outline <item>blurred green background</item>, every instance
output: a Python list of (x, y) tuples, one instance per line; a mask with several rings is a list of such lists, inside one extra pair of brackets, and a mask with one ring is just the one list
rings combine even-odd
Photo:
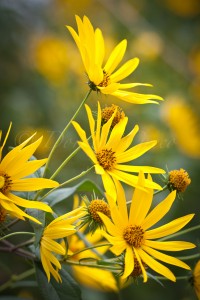
[[(141, 127), (136, 142), (157, 139), (159, 144), (150, 152), (136, 162), (140, 164), (147, 164), (169, 170), (183, 168), (187, 170), (190, 175), (192, 182), (184, 195), (184, 200), (177, 200), (169, 217), (172, 218), (195, 212), (196, 216), (190, 225), (197, 225), (200, 219), (199, 188), (200, 156), (200, 0), (194, 0), (108, 0), (84, 0), (80, 1), (68, 0), (0, 0), (0, 127), (5, 134), (11, 120), (14, 124), (7, 145), (15, 146), (37, 130), (37, 136), (44, 135), (44, 140), (36, 154), (38, 158), (47, 157), (49, 150), (85, 95), (88, 90), (87, 81), (78, 51), (65, 25), (76, 27), (74, 15), (88, 16), (95, 27), (102, 29), (106, 42), (107, 55), (118, 42), (125, 38), (129, 41), (124, 61), (134, 57), (140, 57), (140, 64), (137, 70), (129, 77), (127, 82), (145, 82), (153, 84), (153, 88), (139, 88), (138, 92), (158, 94), (166, 100), (159, 105), (132, 105), (108, 96), (99, 95), (92, 93), (88, 102), (94, 112), (97, 108), (97, 100), (101, 101), (101, 106), (114, 103), (122, 107), (129, 118), (129, 131), (136, 123)], [(122, 299), (169, 299), (190, 300), (197, 299), (188, 281), (171, 282), (165, 281), (163, 287), (150, 280), (147, 284), (133, 285), (122, 291)], [(71, 127), (57, 151), (51, 164), (51, 172), (76, 148), (77, 135)], [(81, 151), (65, 168), (58, 179), (62, 182), (88, 168), (92, 164)], [(118, 297), (113, 294), (99, 293), (83, 287), (83, 299), (88, 300), (114, 300)], [(11, 291), (27, 299), (38, 299), (36, 293), (29, 289)], [(76, 119), (88, 129), (84, 108)], [(200, 235), (196, 232), (185, 237), (198, 244)], [(99, 183), (100, 179), (91, 174), (90, 178)], [(175, 275), (183, 275), (182, 271), (175, 268)], [(191, 261), (190, 264), (192, 268), (196, 261)], [(1, 281), (5, 274), (0, 274)]]

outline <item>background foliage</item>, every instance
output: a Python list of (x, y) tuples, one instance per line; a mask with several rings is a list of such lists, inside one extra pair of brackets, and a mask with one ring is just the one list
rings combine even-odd
[[(146, 82), (154, 84), (154, 88), (145, 88), (144, 92), (154, 93), (162, 96), (166, 101), (158, 105), (137, 106), (114, 100), (110, 97), (98, 96), (93, 93), (88, 102), (94, 111), (97, 109), (97, 97), (102, 105), (115, 103), (121, 106), (129, 117), (129, 129), (138, 122), (141, 131), (137, 140), (144, 141), (158, 138), (158, 145), (150, 154), (146, 154), (140, 163), (152, 165), (163, 168), (174, 169), (182, 167), (187, 170), (191, 177), (192, 182), (184, 196), (184, 200), (177, 200), (169, 218), (195, 212), (196, 216), (190, 226), (197, 224), (200, 218), (199, 202), (200, 142), (200, 25), (200, 0), (165, 0), (161, 1), (155, 0), (150, 1), (146, 0), (84, 0), (80, 1), (66, 0), (0, 0), (0, 127), (4, 132), (8, 129), (9, 122), (13, 120), (13, 126), (8, 145), (15, 146), (36, 130), (38, 136), (43, 134), (44, 138), (42, 145), (36, 155), (39, 159), (47, 156), (50, 148), (88, 90), (87, 81), (78, 51), (65, 25), (75, 26), (74, 14), (87, 15), (95, 26), (101, 28), (106, 39), (108, 52), (123, 38), (128, 38), (128, 50), (126, 54), (126, 60), (136, 56), (140, 58), (140, 65), (131, 77), (134, 82)], [(184, 284), (180, 281), (175, 284), (170, 282), (164, 282), (164, 288), (155, 282), (150, 281), (144, 286), (140, 284), (131, 286), (121, 292), (123, 299), (168, 299), (193, 300), (195, 296), (189, 283)], [(53, 171), (76, 147), (77, 136), (72, 127), (61, 143), (51, 167)], [(60, 175), (59, 180), (64, 181), (86, 169), (90, 166), (89, 160), (80, 152), (69, 164)], [(21, 258), (12, 260), (9, 255), (6, 268), (1, 266), (0, 281), (3, 282), (10, 273), (9, 266), (15, 265), (15, 272), (24, 269)], [(116, 295), (112, 294), (101, 293), (83, 288), (83, 299), (109, 300), (116, 299)], [(18, 288), (13, 289), (13, 294), (24, 299), (38, 299), (38, 294), (34, 288)], [(84, 109), (77, 119), (82, 124), (86, 121)], [(190, 234), (186, 239), (194, 242), (194, 237)], [(195, 234), (195, 242), (198, 243), (198, 238)], [(93, 173), (90, 178), (95, 179)], [(95, 178), (97, 184), (99, 179)]]

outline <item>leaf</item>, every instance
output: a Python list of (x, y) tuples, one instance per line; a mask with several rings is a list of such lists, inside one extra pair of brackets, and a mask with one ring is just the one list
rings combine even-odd
[(78, 285), (73, 279), (68, 272), (63, 269), (60, 270), (59, 273), (62, 279), (62, 283), (58, 283), (52, 276), (50, 282), (48, 282), (47, 278), (44, 272), (40, 263), (35, 263), (36, 273), (36, 277), (38, 284), (39, 289), (41, 293), (45, 300), (80, 300), (82, 299), (81, 295), (81, 291)]
[(30, 223), (34, 231), (35, 235), (35, 240), (34, 244), (36, 248), (37, 247), (40, 241), (42, 234), (43, 234), (43, 230), (45, 225), (45, 212), (41, 210), (33, 209), (27, 209), (26, 211), (28, 215), (35, 217), (38, 220), (42, 223), (41, 225), (36, 223), (33, 221), (29, 220)]
[(65, 188), (57, 189), (53, 192), (47, 197), (45, 199), (49, 204), (52, 207), (61, 202), (65, 200), (72, 195), (77, 192), (94, 192), (103, 196), (103, 192), (101, 190), (94, 182), (87, 179), (74, 186), (69, 188)]

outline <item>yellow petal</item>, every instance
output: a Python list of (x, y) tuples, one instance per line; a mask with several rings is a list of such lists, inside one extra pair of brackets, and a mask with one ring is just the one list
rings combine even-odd
[(121, 234), (121, 230), (111, 222), (111, 221), (107, 216), (100, 212), (98, 212), (98, 214), (106, 227), (107, 230), (111, 235), (116, 236), (120, 236)]
[(128, 246), (125, 253), (125, 258), (124, 262), (125, 266), (124, 267), (124, 272), (122, 276), (122, 279), (126, 278), (133, 272), (134, 268), (134, 256), (132, 248), (129, 246)]
[(98, 162), (96, 156), (94, 152), (90, 146), (88, 142), (87, 143), (81, 142), (78, 143), (81, 148), (92, 161), (94, 164), (98, 164)]
[(194, 248), (197, 246), (192, 243), (183, 241), (157, 241), (145, 240), (145, 245), (150, 247), (153, 248), (160, 250), (169, 251), (180, 251)]
[(110, 148), (112, 148), (113, 151), (115, 151), (115, 149), (120, 142), (121, 142), (121, 138), (124, 133), (128, 120), (127, 116), (126, 118), (125, 116), (119, 123), (115, 125), (111, 132), (109, 139), (107, 143), (107, 147)]
[[(49, 238), (44, 235), (43, 236), (41, 242), (42, 246), (46, 248), (47, 250), (52, 251), (58, 254), (64, 255), (65, 254), (65, 250), (60, 244), (53, 240)], [(45, 230), (44, 233), (45, 235)]]
[(96, 53), (95, 54), (95, 63), (101, 67), (104, 59), (105, 51), (104, 39), (101, 31), (98, 27), (95, 31), (95, 47), (96, 45), (95, 49)]
[(173, 273), (166, 267), (158, 262), (150, 256), (144, 251), (141, 249), (137, 249), (138, 253), (142, 261), (148, 265), (146, 266), (148, 266), (156, 272), (171, 280), (175, 282), (176, 280), (176, 279)]
[(12, 185), (12, 191), (34, 191), (46, 188), (52, 188), (57, 187), (59, 186), (58, 182), (49, 179), (41, 178), (27, 178), (25, 179), (13, 180)]
[(9, 175), (13, 176), (12, 177), (12, 180), (19, 179), (27, 176), (34, 173), (36, 171), (46, 163), (48, 159), (42, 159), (40, 160), (35, 160), (26, 162), (28, 163), (23, 164), (21, 168), (18, 168), (16, 172), (16, 170), (13, 170), (13, 174), (12, 175), (9, 171)]
[[(3, 143), (1, 147), (0, 145), (0, 162), (2, 158), (2, 152), (7, 140), (12, 126), (12, 122), (11, 121), (5, 137)], [(2, 132), (2, 131), (0, 131), (0, 140), (1, 142)]]
[(146, 231), (146, 239), (155, 239), (167, 236), (168, 235), (170, 235), (178, 231), (184, 227), (194, 216), (194, 214), (190, 214), (183, 217), (178, 218), (164, 225), (152, 230)]
[(115, 184), (116, 188), (117, 196), (117, 201), (118, 207), (123, 219), (125, 224), (128, 224), (128, 214), (127, 210), (126, 199), (125, 192), (121, 184), (118, 180), (114, 179)]
[(161, 202), (153, 209), (142, 223), (142, 227), (146, 230), (155, 224), (165, 216), (165, 215), (170, 209), (176, 198), (176, 191), (173, 191)]
[(85, 134), (85, 132), (77, 122), (73, 121), (72, 120), (72, 124), (80, 137), (83, 142), (87, 142), (86, 132)]
[(122, 138), (119, 144), (115, 146), (116, 152), (117, 153), (119, 154), (120, 153), (124, 152), (131, 144), (133, 140), (139, 129), (139, 127), (140, 126), (136, 125), (135, 126), (131, 132), (129, 134)]
[(147, 252), (149, 254), (157, 259), (172, 265), (178, 266), (185, 269), (190, 270), (190, 267), (186, 264), (180, 260), (174, 257), (164, 254), (149, 247), (145, 246), (143, 246), (143, 250)]
[(104, 187), (105, 190), (107, 194), (112, 195), (112, 198), (116, 200), (117, 197), (116, 190), (114, 183), (110, 175), (106, 172), (103, 174), (102, 175), (102, 179)]
[(104, 69), (109, 75), (114, 71), (123, 58), (126, 50), (127, 44), (127, 40), (123, 40), (117, 45), (111, 53), (105, 66)]
[(142, 271), (143, 277), (143, 282), (147, 282), (148, 276), (147, 278), (147, 273), (144, 267), (139, 255), (137, 251), (137, 249), (133, 248), (134, 252), (136, 258), (139, 263), (140, 267)]
[(128, 61), (124, 64), (114, 73), (110, 76), (110, 78), (112, 81), (113, 82), (118, 82), (123, 79), (129, 76), (137, 67), (139, 63), (139, 59), (138, 58), (134, 58)]
[(138, 173), (141, 171), (145, 173), (158, 174), (162, 174), (166, 173), (165, 170), (159, 168), (147, 166), (140, 166), (124, 165), (120, 165), (122, 164), (116, 166), (117, 169), (122, 171)]

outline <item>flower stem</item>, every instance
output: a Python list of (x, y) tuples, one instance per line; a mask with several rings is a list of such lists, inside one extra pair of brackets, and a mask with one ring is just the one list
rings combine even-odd
[(159, 241), (162, 241), (170, 239), (178, 236), (184, 234), (191, 232), (195, 230), (200, 229), (200, 224), (195, 226), (194, 226), (187, 229), (183, 230), (171, 235), (164, 237), (159, 239)]
[(166, 185), (161, 189), (163, 190), (159, 190), (155, 192), (154, 191), (154, 195), (158, 194), (162, 192), (168, 188), (168, 186)]
[(34, 236), (36, 234), (32, 232), (14, 232), (12, 233), (11, 233), (0, 238), (0, 242), (1, 241), (8, 238), (9, 237), (16, 235), (30, 235)]
[(48, 160), (45, 167), (43, 177), (47, 176), (46, 175), (46, 173), (48, 169), (49, 164), (55, 151), (59, 144), (63, 136), (64, 136), (68, 129), (71, 123), (75, 118), (78, 114), (80, 110), (88, 98), (92, 90), (90, 89), (83, 100), (74, 114), (66, 126), (63, 130), (53, 146), (48, 158)]
[(188, 260), (195, 259), (200, 257), (200, 253), (196, 253), (198, 254), (195, 254), (187, 256), (177, 257), (178, 259), (183, 260)]
[(82, 172), (78, 175), (72, 178), (71, 178), (68, 180), (59, 185), (59, 186), (52, 189), (48, 192), (41, 198), (38, 200), (42, 201), (45, 198), (55, 190), (64, 186), (82, 177), (88, 173), (89, 173), (89, 171), (93, 169), (94, 166), (93, 166), (88, 169)]
[[(188, 280), (188, 276), (178, 276), (177, 275), (176, 280)], [(168, 278), (160, 276), (156, 276), (157, 279), (160, 280), (170, 280)]]
[(0, 292), (1, 292), (7, 289), (8, 288), (12, 287), (12, 284), (16, 282), (24, 279), (34, 274), (35, 273), (35, 269), (34, 268), (29, 270), (28, 270), (18, 275), (12, 275), (10, 279), (6, 282), (0, 286)]
[(121, 266), (118, 267), (114, 266), (113, 267), (101, 265), (96, 264), (89, 262), (91, 263), (85, 262), (78, 261), (80, 262), (69, 260), (68, 260), (63, 261), (67, 264), (79, 266), (84, 266), (93, 268), (97, 268), (104, 269), (112, 271), (121, 271)]

